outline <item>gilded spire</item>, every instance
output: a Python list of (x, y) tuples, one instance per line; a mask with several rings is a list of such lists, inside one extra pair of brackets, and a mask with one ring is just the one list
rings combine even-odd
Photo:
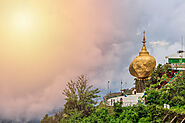
[(146, 43), (145, 36), (145, 30), (143, 33), (143, 42), (142, 40), (143, 46), (139, 54), (140, 55), (149, 55), (149, 53), (146, 48), (145, 43)]
[(150, 55), (149, 54), (149, 53), (146, 48), (145, 43), (146, 43), (145, 36), (145, 32), (143, 32), (143, 42), (142, 40), (143, 45), (141, 51), (139, 52), (139, 56), (136, 57), (132, 62), (129, 67), (129, 70), (130, 74), (138, 78), (139, 79), (144, 80), (149, 77), (152, 73), (152, 72), (155, 68), (156, 64), (156, 61), (154, 57)]

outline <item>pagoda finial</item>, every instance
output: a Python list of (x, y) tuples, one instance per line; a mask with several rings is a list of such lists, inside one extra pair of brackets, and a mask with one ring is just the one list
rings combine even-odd
[(145, 38), (145, 30), (143, 33), (143, 43), (145, 44), (146, 43)]
[(149, 55), (149, 54), (146, 48), (145, 43), (146, 43), (145, 36), (145, 30), (143, 33), (143, 42), (142, 40), (143, 46), (139, 54), (142, 55)]

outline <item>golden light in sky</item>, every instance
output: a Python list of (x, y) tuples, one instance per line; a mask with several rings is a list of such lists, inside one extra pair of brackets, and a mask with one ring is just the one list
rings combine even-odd
[[(54, 2), (51, 0), (32, 0), (28, 1), (24, 0), (4, 0), (3, 2), (0, 0), (0, 69), (0, 96), (5, 103), (1, 102), (0, 107), (5, 107), (7, 112), (9, 113), (8, 109), (16, 109), (20, 111), (19, 113), (14, 113), (14, 111), (10, 110), (10, 114), (17, 114), (22, 117), (24, 114), (26, 115), (33, 111), (33, 114), (39, 110), (39, 117), (43, 110), (49, 111), (44, 106), (40, 106), (42, 109), (34, 108), (41, 104), (41, 105), (45, 104), (48, 108), (47, 100), (54, 97), (61, 97), (60, 92), (66, 81), (69, 78), (83, 71), (89, 70), (89, 68), (98, 65), (91, 59), (99, 59), (99, 51), (95, 46), (97, 37), (94, 37), (94, 32), (97, 32), (96, 28), (103, 24), (96, 22), (97, 13), (85, 13), (92, 10), (87, 6), (88, 2), (81, 7), (81, 3), (77, 1), (73, 4), (67, 1), (63, 2), (59, 0)], [(1, 95), (6, 95), (3, 99)], [(3, 105), (3, 104), (7, 104), (7, 108)], [(80, 66), (83, 64), (88, 64), (87, 65)], [(5, 102), (11, 102), (8, 104)]]
[(16, 28), (14, 29), (25, 31), (31, 29), (31, 27), (32, 27), (34, 23), (33, 20), (33, 15), (32, 17), (31, 13), (26, 12), (22, 11), (13, 13), (15, 15), (12, 15), (12, 28)]

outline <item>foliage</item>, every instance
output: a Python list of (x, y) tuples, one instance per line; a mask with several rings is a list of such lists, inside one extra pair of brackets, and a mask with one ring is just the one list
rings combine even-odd
[[(161, 108), (159, 108), (155, 105), (149, 106), (151, 105), (147, 106), (140, 104), (134, 106), (122, 107), (121, 107), (119, 103), (116, 103), (114, 107), (114, 114), (110, 114), (109, 112), (109, 108), (101, 107), (96, 109), (91, 115), (80, 120), (76, 120), (75, 122), (88, 123), (109, 123), (107, 122), (116, 123), (135, 123), (139, 122), (143, 123), (143, 121), (147, 123), (148, 122), (161, 122), (161, 117), (160, 119), (159, 115), (164, 115), (164, 114), (164, 110)], [(163, 112), (163, 113), (159, 113), (162, 112)]]
[(164, 80), (167, 76), (166, 74), (169, 72), (169, 68), (172, 66), (165, 64), (166, 65), (158, 64), (157, 68), (153, 71), (150, 77), (150, 80), (145, 83), (146, 88), (147, 87), (150, 87), (151, 84), (157, 84), (155, 83), (162, 81), (160, 80)]
[(151, 89), (147, 94), (146, 103), (149, 104), (147, 103), (151, 104), (154, 103), (155, 104), (159, 104), (159, 100), (160, 96), (158, 91), (154, 89)]
[(97, 102), (95, 99), (99, 97), (97, 94), (100, 92), (98, 88), (94, 89), (91, 88), (93, 87), (92, 85), (88, 85), (88, 82), (87, 78), (83, 75), (80, 75), (76, 81), (71, 80), (71, 81), (67, 83), (67, 88), (64, 89), (63, 93), (66, 97), (65, 100), (67, 101), (65, 105), (64, 112), (69, 117), (74, 116), (74, 112), (78, 112), (77, 115), (81, 116), (79, 117), (83, 117), (87, 116), (92, 113), (94, 109), (94, 105), (98, 103)]
[(139, 121), (139, 123), (150, 123), (149, 119), (151, 118), (148, 117), (142, 117)]
[(97, 103), (97, 98), (100, 96), (96, 95), (100, 92), (98, 88), (94, 89), (93, 90), (93, 86), (88, 84), (87, 76), (81, 75), (74, 81), (72, 80), (67, 83), (66, 87), (63, 91), (63, 94), (67, 97), (65, 98), (66, 102), (64, 108), (61, 112), (57, 113), (56, 113), (54, 117), (48, 117), (48, 115), (45, 116), (41, 122), (46, 123), (51, 122), (51, 123), (55, 122), (56, 123), (60, 121), (63, 123), (67, 122), (71, 122), (73, 123), (77, 121), (79, 121), (85, 117), (89, 116), (95, 110), (95, 106)]
[(57, 122), (53, 117), (49, 117), (47, 113), (41, 121), (41, 123), (56, 123)]
[(183, 75), (176, 76), (178, 77), (170, 84), (168, 84), (164, 87), (160, 89), (150, 88), (148, 92), (147, 90), (147, 94), (146, 97), (147, 103), (154, 104), (158, 104), (162, 106), (164, 104), (169, 104), (171, 107), (176, 106), (181, 106), (185, 105), (185, 80), (184, 82), (185, 78), (185, 76), (182, 72), (181, 74)]
[(96, 122), (101, 123), (112, 121), (113, 122), (114, 121), (114, 117), (110, 114), (109, 115), (108, 108), (99, 108), (95, 110), (96, 111), (92, 113), (89, 117), (85, 118), (84, 118), (82, 122), (85, 123), (89, 122), (96, 123)]
[(66, 123), (64, 122), (71, 123), (109, 123), (107, 122), (116, 123), (137, 123), (137, 122), (141, 123), (145, 122), (146, 123), (154, 122), (157, 123), (162, 121), (162, 116), (163, 118), (166, 113), (168, 111), (163, 108), (154, 104), (150, 105), (137, 104), (137, 105), (125, 107), (121, 107), (120, 103), (116, 103), (114, 106), (114, 113), (109, 113), (109, 110), (111, 110), (111, 107), (99, 107), (97, 106), (95, 111), (90, 114), (89, 116), (85, 117), (81, 117), (81, 114), (76, 113), (75, 112), (71, 118), (67, 120), (62, 118), (61, 123)]
[(179, 114), (183, 114), (184, 116), (185, 112), (185, 106), (182, 106), (178, 107), (180, 106), (176, 106), (171, 108), (168, 110), (175, 112)]

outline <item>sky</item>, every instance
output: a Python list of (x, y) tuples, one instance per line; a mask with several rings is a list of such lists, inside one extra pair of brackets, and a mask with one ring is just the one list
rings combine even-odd
[(65, 88), (66, 82), (72, 79), (76, 79), (79, 75), (83, 74), (88, 75), (89, 83), (96, 87), (100, 88), (102, 97), (107, 91), (107, 81), (111, 82), (110, 87), (112, 92), (120, 91), (120, 81), (123, 81), (123, 88), (134, 88), (134, 78), (129, 74), (128, 69), (131, 62), (138, 54), (142, 46), (142, 31), (146, 31), (147, 48), (151, 55), (156, 58), (157, 63), (165, 63), (165, 56), (175, 54), (181, 47), (181, 38), (185, 33), (185, 1), (181, 0), (152, 0), (148, 1), (144, 0), (66, 0), (0, 0), (0, 95), (1, 99), (0, 104), (0, 118), (16, 120), (27, 119), (25, 120), (36, 119), (41, 119), (44, 115), (52, 110), (63, 106), (65, 102), (61, 91)]

